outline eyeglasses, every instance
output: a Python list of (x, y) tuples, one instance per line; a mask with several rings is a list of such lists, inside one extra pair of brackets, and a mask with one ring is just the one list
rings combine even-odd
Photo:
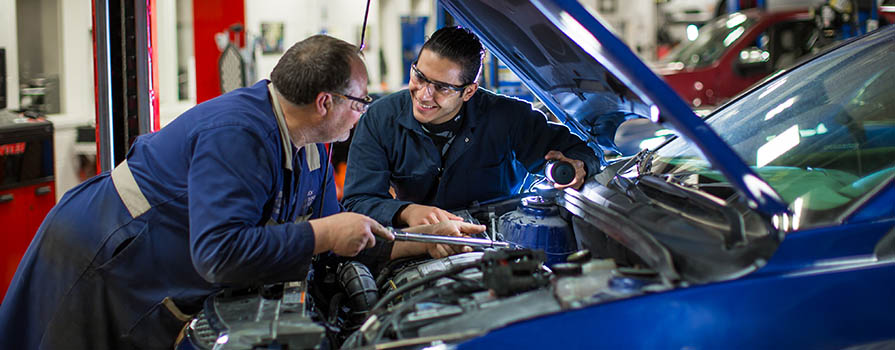
[(424, 85), (431, 84), (434, 88), (434, 92), (439, 95), (445, 97), (451, 96), (461, 91), (471, 84), (457, 85), (431, 80), (426, 77), (418, 69), (415, 63), (410, 66), (412, 71), (411, 78), (415, 84)]
[(370, 104), (374, 100), (369, 96), (365, 96), (362, 98), (332, 92), (329, 93), (331, 94), (351, 101), (350, 108), (354, 110), (362, 113), (366, 112)]

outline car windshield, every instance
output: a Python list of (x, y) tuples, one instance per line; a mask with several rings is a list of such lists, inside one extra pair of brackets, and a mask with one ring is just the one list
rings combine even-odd
[[(712, 115), (707, 122), (737, 154), (780, 194), (793, 212), (793, 229), (825, 226), (839, 222), (855, 208), (862, 200), (895, 175), (895, 64), (895, 42), (890, 35), (877, 35), (872, 39), (834, 51), (773, 80)], [(658, 150), (652, 166), (652, 172), (668, 174), (684, 183), (707, 190), (726, 187), (726, 180), (700, 157), (698, 149), (678, 137)]]
[(722, 56), (723, 52), (745, 34), (747, 30), (755, 24), (756, 20), (741, 13), (734, 13), (729, 15), (720, 17), (706, 24), (698, 30), (698, 35), (694, 41), (684, 42), (671, 52), (661, 61), (665, 63), (679, 62), (686, 67), (702, 67), (710, 65)]

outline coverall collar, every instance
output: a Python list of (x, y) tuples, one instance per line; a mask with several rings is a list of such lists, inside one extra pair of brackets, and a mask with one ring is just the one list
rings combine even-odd
[(269, 93), (276, 117), (282, 144), (284, 156), (284, 167), (292, 172), (293, 168), (292, 162), (293, 144), (291, 137), (288, 132), (283, 111), (281, 106), (277, 98), (278, 94), (277, 90), (272, 82), (268, 82)]
[(288, 131), (281, 105), (276, 97), (278, 93), (274, 85), (268, 81), (268, 88), (277, 122), (284, 154), (284, 163), (283, 167), (289, 171), (293, 171), (293, 153), (299, 148), (304, 150), (305, 154), (305, 160), (309, 171), (313, 171), (319, 169), (321, 165), (320, 155), (318, 151), (317, 144), (313, 143), (306, 144), (300, 147), (294, 144)]

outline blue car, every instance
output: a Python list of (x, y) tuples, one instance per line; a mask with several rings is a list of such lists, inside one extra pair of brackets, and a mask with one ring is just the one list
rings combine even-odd
[(581, 189), (558, 192), (544, 189), (457, 212), (470, 220), (488, 224), (487, 239), (510, 241), (509, 248), (488, 247), (443, 259), (398, 261), (377, 270), (349, 261), (315, 268), (314, 278), (250, 291), (221, 293), (208, 299), (206, 310), (189, 325), (187, 343), (197, 348), (244, 349), (284, 346), (293, 348), (334, 347), (502, 349), (585, 348), (707, 349), (730, 348), (797, 348), (826, 349), (895, 347), (895, 63), (895, 27), (889, 26), (839, 46), (760, 84), (702, 119), (587, 10), (574, 1), (443, 0), (442, 5), (461, 24), (477, 33), (491, 52), (514, 71), (549, 109), (599, 154), (612, 147), (616, 127), (626, 120), (645, 117), (674, 131), (676, 135), (658, 147), (609, 163)]

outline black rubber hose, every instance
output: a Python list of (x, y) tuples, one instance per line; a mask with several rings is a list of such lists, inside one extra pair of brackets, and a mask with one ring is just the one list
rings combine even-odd
[(347, 295), (349, 305), (352, 310), (349, 319), (351, 323), (357, 325), (364, 321), (368, 312), (372, 309), (373, 305), (377, 302), (378, 294), (376, 283), (370, 271), (364, 264), (355, 261), (351, 261), (340, 266), (338, 271), (339, 283)]
[(398, 296), (410, 290), (427, 283), (444, 277), (456, 274), (470, 268), (479, 266), (479, 262), (476, 261), (471, 263), (456, 265), (446, 270), (425, 276), (417, 280), (403, 285), (381, 298), (371, 310), (369, 314), (377, 314), (389, 302)]

